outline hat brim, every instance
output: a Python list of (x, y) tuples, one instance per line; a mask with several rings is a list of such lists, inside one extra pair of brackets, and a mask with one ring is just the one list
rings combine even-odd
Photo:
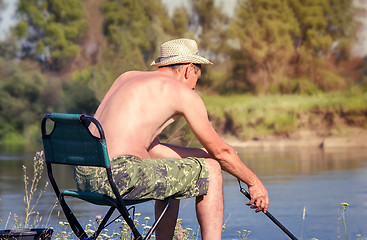
[(190, 55), (188, 56), (175, 56), (165, 60), (161, 61), (161, 58), (158, 58), (151, 63), (151, 66), (155, 66), (158, 67), (171, 65), (178, 64), (192, 63), (195, 64), (204, 64), (202, 65), (209, 64), (214, 64), (205, 58), (197, 55)]

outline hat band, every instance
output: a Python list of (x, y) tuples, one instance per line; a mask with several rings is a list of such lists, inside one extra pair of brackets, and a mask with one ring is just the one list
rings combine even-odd
[(159, 62), (163, 62), (171, 59), (177, 57), (185, 57), (198, 56), (197, 52), (196, 54), (186, 55), (177, 55), (166, 57), (161, 57), (159, 58)]

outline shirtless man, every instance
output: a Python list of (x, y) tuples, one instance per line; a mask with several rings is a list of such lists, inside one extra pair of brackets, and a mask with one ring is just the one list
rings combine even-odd
[[(112, 162), (122, 156), (135, 156), (147, 163), (156, 159), (169, 158), (179, 160), (192, 161), (186, 157), (202, 158), (200, 168), (209, 172), (208, 183), (204, 181), (200, 186), (205, 185), (203, 190), (191, 195), (196, 197), (196, 209), (198, 221), (200, 225), (202, 239), (215, 240), (221, 238), (223, 215), (222, 169), (248, 185), (248, 189), (252, 199), (248, 204), (258, 211), (267, 211), (269, 201), (267, 191), (259, 179), (240, 159), (235, 150), (223, 141), (213, 128), (208, 119), (206, 108), (200, 97), (193, 91), (200, 76), (202, 64), (212, 64), (208, 60), (197, 55), (198, 51), (196, 41), (187, 39), (177, 39), (161, 44), (161, 56), (151, 64), (159, 68), (155, 71), (146, 72), (136, 71), (126, 72), (118, 77), (102, 101), (95, 114), (95, 118), (99, 120), (104, 128), (109, 154)], [(157, 139), (162, 130), (181, 116), (185, 118), (190, 128), (204, 148), (186, 148), (162, 143)], [(156, 239), (172, 239), (177, 218), (179, 204), (179, 200), (175, 200), (156, 231)], [(160, 213), (164, 202), (158, 200), (155, 207), (156, 213)], [(173, 176), (167, 176), (168, 180)]]

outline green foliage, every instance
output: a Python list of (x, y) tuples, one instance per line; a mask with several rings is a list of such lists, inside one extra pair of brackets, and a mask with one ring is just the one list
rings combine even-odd
[(337, 90), (341, 90), (345, 89), (347, 83), (346, 82), (341, 76), (332, 71), (325, 70), (321, 70), (323, 71), (320, 71), (320, 76), (322, 79), (323, 80), (319, 81), (319, 87), (321, 90), (328, 91)]
[(300, 40), (300, 44), (305, 45), (308, 49), (312, 50), (314, 55), (326, 55), (332, 52), (337, 53), (337, 58), (349, 56), (350, 44), (353, 39), (356, 29), (356, 25), (353, 19), (355, 9), (353, 8), (351, 0), (331, 0), (323, 1), (303, 0), (293, 1), (290, 0), (289, 3), (295, 13), (301, 29)]
[(277, 83), (271, 83), (269, 89), (270, 93), (276, 94), (280, 93), (281, 94), (285, 94), (289, 93), (294, 94), (301, 94), (314, 95), (320, 92), (319, 88), (314, 84), (305, 76), (303, 77), (291, 79), (286, 77)]
[(2, 41), (0, 41), (0, 64), (1, 66), (1, 62), (6, 59), (10, 59), (14, 58), (14, 54), (16, 47), (16, 40), (13, 38), (15, 37), (9, 37)]
[(130, 69), (145, 69), (147, 66), (147, 62), (151, 61), (156, 50), (163, 40), (167, 40), (166, 32), (173, 29), (170, 21), (167, 21), (166, 13), (161, 2), (149, 0), (151, 1), (140, 0), (136, 1), (128, 0), (119, 1), (115, 0), (108, 0), (103, 5), (102, 9), (105, 19), (103, 30), (110, 44), (115, 59), (118, 59), (118, 64), (123, 71)]
[(71, 60), (75, 59), (80, 52), (79, 42), (84, 36), (88, 28), (88, 23), (85, 18), (86, 14), (82, 1), (76, 0), (52, 0), (48, 1), (44, 0), (19, 0), (18, 5), (18, 11), (22, 20), (15, 26), (14, 32), (17, 37), (24, 40), (37, 45), (35, 52), (30, 57), (35, 58), (42, 56), (48, 58), (47, 63), (51, 69), (59, 70), (67, 67)]
[(76, 80), (65, 83), (64, 87), (65, 95), (63, 98), (64, 102), (65, 111), (71, 113), (83, 113), (91, 115), (95, 112), (98, 106), (99, 102), (95, 96), (95, 92), (90, 89), (87, 82), (75, 81)]
[(89, 81), (83, 81), (76, 77), (75, 80), (63, 82), (51, 76), (46, 79), (41, 73), (35, 63), (31, 64), (26, 62), (6, 61), (0, 61), (0, 119), (2, 123), (0, 126), (0, 143), (8, 145), (21, 144), (40, 142), (39, 133), (39, 121), (44, 114), (56, 111), (93, 114), (99, 102), (97, 99), (94, 91), (90, 89)]
[[(240, 5), (237, 11), (237, 14), (230, 26), (229, 33), (234, 42), (232, 53), (233, 65), (234, 72), (233, 81), (244, 81), (243, 85), (249, 89), (256, 92), (267, 92), (269, 87), (270, 83), (280, 81), (280, 79), (288, 74), (289, 63), (294, 54), (293, 37), (298, 34), (297, 21), (286, 0), (278, 1), (262, 0), (260, 1), (240, 1)], [(234, 86), (241, 86), (241, 83), (234, 82)]]
[(7, 128), (7, 130), (4, 134), (3, 132), (2, 139), (4, 139), (0, 142), (3, 142), (1, 143), (7, 146), (19, 145), (23, 145), (27, 143), (25, 140), (24, 136), (18, 132), (9, 124), (6, 125), (2, 127), (5, 128)]
[(224, 30), (225, 25), (222, 24), (225, 18), (224, 14), (221, 11), (215, 4), (215, 0), (199, 0), (197, 1), (193, 1), (193, 10), (199, 19), (197, 28), (202, 28), (199, 36), (201, 41), (201, 45), (205, 51), (213, 51), (218, 52), (218, 44), (220, 45), (223, 36)]
[(361, 73), (360, 77), (356, 83), (357, 86), (362, 88), (366, 93), (367, 91), (367, 63), (366, 59), (364, 59), (362, 65), (360, 69), (360, 73)]
[(20, 143), (19, 136), (28, 131), (27, 129), (31, 128), (33, 121), (39, 117), (45, 106), (43, 99), (43, 92), (46, 87), (46, 81), (43, 75), (39, 72), (34, 70), (32, 65), (23, 64), (19, 64), (13, 61), (11, 62), (3, 62), (0, 67), (1, 71), (0, 78), (0, 117), (2, 121), (0, 129), (0, 137), (2, 140), (6, 139), (14, 141), (14, 143)]
[(114, 76), (112, 76), (110, 71), (103, 66), (93, 66), (81, 71), (74, 72), (71, 78), (72, 81), (79, 84), (83, 84), (88, 87), (91, 91), (93, 91), (97, 99), (101, 101), (108, 90), (113, 83), (114, 79)]
[(174, 12), (172, 19), (173, 29), (173, 34), (178, 37), (186, 36), (185, 35), (189, 26), (189, 15), (186, 9), (182, 7), (181, 8), (177, 8)]
[(28, 30), (28, 23), (25, 21), (22, 21), (18, 22), (18, 23), (14, 29), (14, 31), (15, 35), (19, 37), (19, 38), (23, 38), (27, 36)]
[[(217, 85), (221, 80), (222, 73), (226, 73), (226, 69), (222, 67), (222, 61), (225, 57), (223, 56), (225, 44), (226, 35), (227, 21), (226, 17), (218, 6), (216, 6), (214, 0), (199, 0), (197, 1), (193, 1), (193, 13), (191, 17), (193, 23), (191, 27), (198, 38), (200, 53), (201, 54), (209, 58), (215, 64), (216, 74), (208, 75), (207, 73), (214, 69), (211, 67), (204, 67), (200, 81), (200, 85), (205, 88)], [(198, 18), (198, 22), (194, 20)]]
[[(284, 79), (307, 77), (313, 85), (325, 91), (345, 89), (347, 85), (347, 80), (336, 76), (330, 77), (328, 72), (335, 72), (335, 75), (342, 75), (335, 65), (339, 64), (338, 68), (345, 68), (338, 61), (348, 61), (351, 44), (356, 30), (353, 18), (354, 10), (350, 1), (320, 1), (304, 0), (292, 1), (288, 0), (276, 1), (265, 0), (257, 1), (241, 1), (229, 29), (230, 50), (229, 54), (232, 58), (232, 64), (233, 74), (229, 84), (233, 88), (238, 88), (255, 92), (267, 93), (279, 89), (284, 91)], [(287, 93), (293, 93), (297, 88), (290, 86)], [(334, 80), (337, 86), (329, 83), (330, 78)]]

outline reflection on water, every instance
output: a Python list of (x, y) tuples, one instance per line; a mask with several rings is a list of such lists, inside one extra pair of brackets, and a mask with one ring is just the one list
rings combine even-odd
[(253, 150), (249, 151), (243, 150), (239, 151), (241, 158), (251, 169), (259, 175), (268, 178), (273, 182), (277, 180), (283, 181), (296, 179), (300, 176), (325, 175), (328, 175), (340, 170), (349, 170), (358, 169), (366, 167), (366, 150), (362, 149), (342, 149), (324, 150), (317, 148), (305, 148), (303, 149), (290, 149), (286, 151), (272, 150), (265, 151)]
[[(349, 203), (346, 214), (349, 239), (356, 239), (355, 235), (360, 233), (365, 240), (367, 236), (367, 225), (365, 220), (367, 216), (367, 149), (340, 149), (326, 150), (311, 148), (313, 149), (291, 149), (283, 150), (237, 149), (242, 159), (260, 178), (267, 187), (271, 201), (269, 211), (295, 235), (304, 239), (310, 239), (314, 237), (320, 239), (344, 239), (344, 227), (340, 219), (342, 210), (341, 203), (345, 202)], [(237, 180), (225, 172), (224, 177), (224, 190), (225, 206), (224, 221), (226, 228), (223, 234), (223, 239), (239, 239), (237, 231), (252, 230), (249, 239), (287, 239), (286, 235), (261, 213), (255, 214), (245, 204), (247, 199), (239, 192)], [(7, 153), (3, 152), (0, 156), (0, 217), (3, 221), (0, 225), (0, 230), (4, 227), (10, 212), (22, 215), (24, 190), (22, 165), (26, 165), (29, 172), (31, 168), (33, 158), (32, 154)], [(180, 216), (183, 220), (183, 226), (195, 229), (197, 225), (196, 221), (193, 198), (181, 202)], [(49, 213), (55, 201), (55, 196), (49, 187), (41, 200), (37, 209), (44, 218), (43, 224), (46, 223)], [(99, 207), (72, 202), (77, 211), (85, 220), (90, 219), (101, 213)], [(71, 173), (67, 173), (68, 167), (57, 171), (57, 175), (63, 179), (64, 184), (70, 186), (74, 185)], [(137, 207), (137, 211), (153, 218), (153, 203), (149, 202)], [(53, 211), (48, 225), (52, 225), (58, 222), (58, 218), (63, 219), (63, 215), (57, 216), (59, 205)], [(302, 218), (304, 207), (306, 210), (305, 219)]]

